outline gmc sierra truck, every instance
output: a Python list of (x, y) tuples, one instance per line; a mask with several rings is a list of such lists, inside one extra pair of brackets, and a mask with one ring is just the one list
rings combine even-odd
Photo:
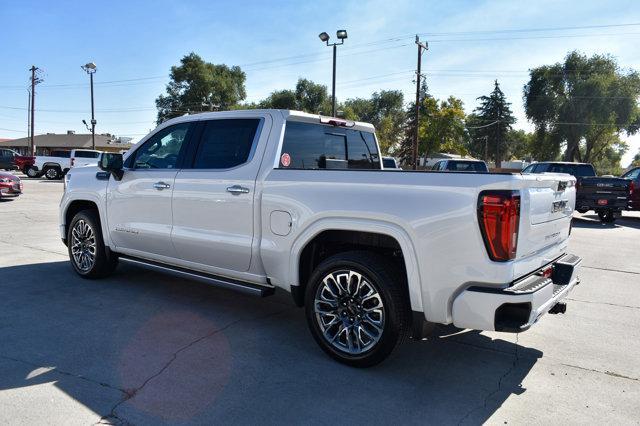
[(36, 156), (27, 176), (39, 177), (43, 175), (50, 180), (61, 179), (71, 168), (89, 165), (97, 165), (101, 152), (95, 150), (76, 149), (72, 150), (64, 150), (52, 151), (49, 156)]
[(278, 289), (290, 292), (296, 305), (304, 307), (311, 334), (326, 353), (344, 364), (361, 367), (374, 365), (386, 358), (405, 337), (423, 338), (433, 323), (452, 324), (460, 328), (520, 332), (529, 329), (545, 312), (565, 312), (564, 299), (577, 283), (580, 258), (566, 252), (575, 200), (575, 178), (565, 174), (536, 175), (383, 170), (373, 125), (285, 110), (253, 110), (206, 113), (180, 117), (164, 122), (124, 155), (104, 152), (97, 167), (74, 168), (67, 174), (60, 209), (60, 235), (68, 248), (71, 264), (80, 277), (97, 278), (110, 274), (121, 261), (266, 297)]

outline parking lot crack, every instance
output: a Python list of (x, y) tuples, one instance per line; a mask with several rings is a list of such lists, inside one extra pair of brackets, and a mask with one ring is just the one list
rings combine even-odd
[(640, 272), (621, 270), (622, 269), (609, 268), (586, 266), (583, 265), (582, 268), (589, 269), (599, 270), (603, 271), (614, 272), (623, 273), (627, 274), (640, 275)]
[(112, 423), (126, 425), (130, 423), (117, 414), (118, 407), (133, 398), (143, 390), (147, 384), (167, 371), (177, 358), (180, 353), (185, 351), (201, 342), (242, 322), (250, 322), (265, 319), (285, 312), (297, 308), (293, 307), (289, 307), (288, 309), (284, 309), (264, 315), (251, 318), (242, 318), (231, 322), (223, 327), (215, 329), (193, 340), (177, 349), (171, 356), (169, 360), (156, 372), (143, 381), (141, 385), (135, 388), (123, 391), (124, 395), (111, 409), (109, 414), (100, 418), (96, 424), (110, 424)]
[(576, 302), (592, 304), (605, 305), (619, 307), (634, 309), (640, 309), (640, 306), (626, 305), (613, 303), (605, 302), (591, 301), (572, 298), (567, 298), (567, 300), (572, 301), (576, 301)]
[(476, 411), (482, 409), (486, 409), (491, 399), (503, 389), (503, 383), (505, 380), (516, 368), (520, 359), (519, 350), (518, 352), (519, 344), (519, 333), (516, 333), (515, 347), (513, 360), (510, 366), (500, 377), (497, 384), (497, 388), (490, 392), (484, 397), (482, 405), (478, 405), (470, 410), (458, 421), (458, 425), (462, 424)]
[(628, 376), (607, 370), (603, 371), (595, 369), (583, 367), (575, 365), (565, 363), (561, 363), (561, 365), (568, 367), (577, 369), (585, 371), (593, 372), (613, 377), (634, 381), (640, 381), (640, 378), (637, 378)]

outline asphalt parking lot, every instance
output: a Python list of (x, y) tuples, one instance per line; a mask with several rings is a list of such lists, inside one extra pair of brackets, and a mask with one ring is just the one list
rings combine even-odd
[(174, 424), (368, 423), (375, 424), (503, 424), (511, 423), (638, 424), (640, 417), (640, 213), (627, 213), (613, 225), (601, 225), (593, 214), (576, 215), (570, 249), (584, 258), (580, 284), (571, 295), (566, 315), (549, 315), (523, 334), (481, 333), (440, 326), (431, 340), (407, 344), (382, 365), (363, 371), (333, 363), (316, 345), (306, 327), (302, 310), (295, 308), (287, 293), (260, 299), (124, 265), (110, 278), (98, 281), (81, 280), (73, 273), (57, 229), (58, 204), (63, 188), (61, 182), (27, 179), (22, 197), (0, 202), (0, 424), (93, 424), (97, 423)]

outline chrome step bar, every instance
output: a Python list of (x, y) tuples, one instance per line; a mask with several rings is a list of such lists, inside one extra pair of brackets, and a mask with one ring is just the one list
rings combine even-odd
[(264, 297), (273, 295), (275, 291), (275, 287), (271, 286), (254, 284), (233, 279), (214, 275), (179, 267), (121, 254), (118, 259), (125, 262), (161, 272), (167, 273), (201, 282), (219, 287), (237, 291), (255, 296)]

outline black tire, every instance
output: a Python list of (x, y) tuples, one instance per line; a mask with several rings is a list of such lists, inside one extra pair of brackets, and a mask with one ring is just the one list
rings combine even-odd
[[(111, 274), (117, 266), (118, 260), (117, 256), (105, 247), (98, 214), (95, 210), (83, 210), (75, 215), (68, 227), (67, 234), (67, 243), (70, 260), (75, 272), (83, 278), (91, 279), (102, 278)], [(76, 226), (80, 226), (81, 221), (89, 227), (94, 238), (95, 245), (94, 249), (95, 253), (93, 262), (87, 268), (87, 264), (82, 265), (75, 259), (73, 251), (76, 240), (74, 238), (74, 230), (77, 231)]]
[(43, 171), (45, 176), (48, 180), (57, 180), (61, 178), (62, 174), (61, 170), (57, 167), (45, 167)]
[(577, 209), (577, 212), (581, 214), (584, 214), (588, 212), (588, 210), (584, 209)]
[(30, 178), (36, 178), (39, 176), (39, 172), (33, 167), (29, 166), (25, 168), (26, 169), (22, 172)]
[(613, 212), (611, 211), (601, 211), (597, 213), (602, 223), (611, 223), (615, 222), (616, 218)]
[[(312, 335), (321, 348), (335, 360), (353, 367), (368, 367), (378, 364), (387, 358), (399, 344), (408, 338), (410, 327), (410, 306), (404, 276), (395, 265), (382, 256), (374, 253), (358, 251), (351, 251), (335, 255), (323, 261), (314, 271), (307, 285), (305, 296), (305, 308), (307, 321)], [(368, 342), (372, 345), (367, 350), (356, 354), (351, 354), (334, 346), (324, 335), (321, 327), (319, 316), (316, 312), (315, 301), (324, 278), (329, 275), (341, 271), (353, 271), (365, 278), (377, 292), (382, 302), (384, 315), (379, 340), (374, 343)], [(347, 309), (351, 309), (352, 305), (338, 313), (341, 308), (337, 302), (333, 316), (337, 321), (338, 330), (344, 330), (345, 323), (349, 318), (340, 319)], [(357, 308), (361, 308), (366, 304), (363, 298), (362, 305), (358, 301)], [(341, 337), (342, 331), (335, 333)], [(351, 336), (349, 330), (345, 333)]]

